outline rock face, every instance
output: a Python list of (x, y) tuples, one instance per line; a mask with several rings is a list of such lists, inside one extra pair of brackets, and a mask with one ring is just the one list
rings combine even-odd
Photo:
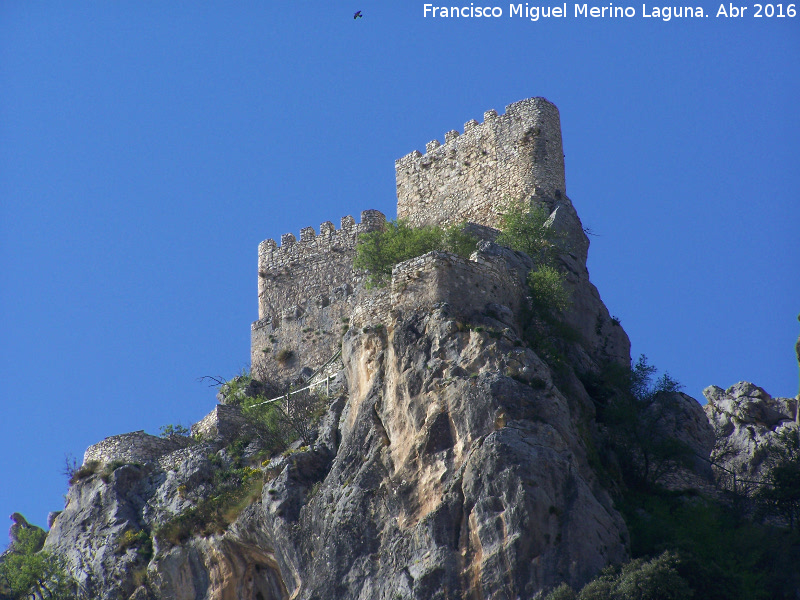
[[(604, 328), (596, 327), (565, 350), (574, 361), (557, 373), (520, 337), (526, 257), (486, 242), (470, 260), (435, 252), (396, 266), (390, 289), (375, 293), (357, 306), (342, 340), (342, 373), (346, 392), (331, 403), (315, 432), (293, 451), (259, 464), (246, 460), (261, 447), (235, 407), (221, 405), (192, 429), (203, 441), (173, 440), (173, 448), (151, 443), (152, 457), (137, 455), (135, 465), (106, 461), (71, 487), (66, 508), (56, 519), (46, 547), (62, 552), (91, 599), (336, 599), (529, 598), (564, 581), (578, 588), (607, 564), (626, 559), (626, 526), (588, 464), (585, 444), (595, 408), (575, 373), (577, 368), (598, 368), (599, 360), (625, 360), (627, 338), (619, 325), (613, 325), (614, 345), (602, 339)], [(239, 460), (264, 483), (260, 493), (231, 520), (216, 528), (197, 527), (179, 536), (164, 536), (165, 526), (195, 512), (218, 496), (219, 473), (234, 462), (231, 443), (242, 436)], [(585, 294), (597, 312), (605, 310), (592, 286)], [(103, 447), (115, 448), (128, 438), (104, 440)]]
[(717, 442), (712, 455), (713, 460), (739, 476), (759, 481), (763, 474), (763, 463), (766, 456), (765, 447), (770, 444), (785, 427), (794, 427), (798, 400), (786, 398), (773, 398), (763, 389), (749, 382), (740, 382), (724, 390), (716, 386), (707, 387), (703, 392), (708, 402), (705, 407), (705, 411), (716, 432)]
[[(658, 401), (651, 409), (656, 409), (658, 414), (657, 432), (664, 439), (674, 439), (685, 445), (692, 455), (689, 467), (680, 469), (678, 475), (669, 482), (668, 487), (679, 489), (693, 486), (697, 487), (697, 475), (706, 480), (700, 487), (705, 487), (710, 481), (712, 474), (709, 458), (714, 450), (716, 441), (714, 428), (710, 423), (701, 405), (693, 398), (682, 392), (661, 393)], [(660, 407), (665, 407), (665, 410), (657, 410)]]
[[(573, 408), (554, 383), (549, 368), (530, 350), (513, 345), (518, 339), (510, 327), (499, 337), (477, 329), (492, 322), (491, 316), (465, 323), (444, 304), (427, 313), (395, 311), (382, 327), (353, 328), (345, 337), (343, 352), (351, 390), (340, 420), (341, 441), (331, 469), (317, 493), (297, 514), (301, 540), (309, 540), (301, 569), (309, 578), (292, 582), (305, 598), (432, 598), (461, 597), (469, 593), (486, 598), (528, 597), (560, 581), (583, 582), (605, 563), (624, 557), (625, 526), (591, 473), (572, 417), (583, 410), (581, 397)], [(278, 531), (291, 531), (291, 520), (276, 521)], [(268, 505), (268, 512), (279, 513), (280, 498)]]

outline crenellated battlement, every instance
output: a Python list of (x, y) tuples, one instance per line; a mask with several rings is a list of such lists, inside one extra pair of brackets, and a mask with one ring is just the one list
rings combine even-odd
[(278, 245), (274, 239), (265, 239), (259, 246), (259, 273), (261, 277), (268, 276), (271, 269), (288, 265), (299, 260), (313, 259), (314, 254), (340, 250), (354, 245), (357, 236), (361, 233), (382, 227), (386, 220), (385, 215), (378, 210), (366, 210), (361, 212), (361, 220), (358, 224), (350, 214), (341, 218), (340, 229), (336, 229), (333, 223), (327, 220), (320, 225), (318, 235), (313, 227), (301, 228), (299, 240), (292, 232), (283, 234)]
[(444, 145), (435, 139), (427, 143), (425, 155), (416, 150), (395, 161), (398, 204), (398, 217), (415, 226), (430, 224), (446, 225), (466, 221), (494, 227), (499, 223), (498, 210), (507, 199), (518, 201), (536, 196), (558, 198), (565, 194), (564, 158), (558, 109), (544, 98), (531, 98), (508, 105), (505, 114), (500, 115), (494, 110), (485, 111), (483, 124), (471, 119), (464, 126), (464, 134), (452, 129), (444, 134)]
[[(584, 268), (588, 241), (565, 191), (564, 159), (558, 108), (543, 98), (531, 98), (508, 105), (502, 116), (493, 110), (485, 111), (482, 124), (475, 120), (465, 122), (462, 133), (454, 129), (444, 133), (444, 143), (434, 139), (426, 145), (424, 154), (414, 151), (396, 161), (397, 215), (414, 226), (433, 224), (444, 225), (466, 222), (496, 228), (499, 223), (499, 212), (507, 201), (527, 202), (533, 200), (544, 203), (550, 211), (553, 226), (567, 231), (573, 244), (569, 251), (576, 258), (576, 269)], [(381, 228), (387, 219), (379, 210), (362, 211), (359, 224), (351, 215), (342, 218), (338, 229), (328, 220), (317, 228), (305, 227), (296, 233), (282, 234), (279, 245), (273, 238), (259, 244), (258, 274), (259, 320), (252, 324), (251, 345), (252, 368), (258, 377), (285, 379), (323, 364), (337, 349), (342, 328), (346, 328), (353, 311), (371, 293), (364, 288), (364, 275), (353, 268), (359, 234)], [(455, 260), (449, 272), (461, 274), (461, 263)], [(457, 278), (452, 280), (454, 291), (459, 289)], [(470, 272), (482, 269), (468, 264)]]
[(313, 227), (301, 228), (299, 241), (293, 233), (282, 234), (280, 247), (273, 239), (264, 240), (259, 246), (258, 270), (259, 276), (259, 320), (276, 316), (288, 307), (300, 305), (312, 297), (330, 295), (332, 289), (346, 283), (352, 284), (351, 272), (358, 235), (382, 227), (386, 220), (385, 216), (378, 210), (366, 210), (361, 213), (361, 222), (357, 224), (353, 216), (342, 217), (339, 230), (329, 221), (321, 223), (318, 235)]
[[(282, 234), (279, 246), (274, 239), (268, 239), (259, 244), (258, 277), (259, 320), (253, 323), (251, 337), (251, 358), (253, 371), (265, 376), (283, 376), (305, 366), (323, 362), (336, 350), (343, 318), (347, 317), (362, 289), (363, 275), (353, 269), (358, 235), (381, 228), (387, 220), (384, 214), (376, 210), (366, 210), (361, 213), (359, 223), (350, 215), (341, 218), (339, 230), (329, 220), (319, 225), (319, 233), (312, 227), (301, 228), (299, 239), (292, 233)], [(275, 357), (281, 350), (290, 351), (295, 356), (303, 356), (302, 362), (289, 360), (279, 363)]]

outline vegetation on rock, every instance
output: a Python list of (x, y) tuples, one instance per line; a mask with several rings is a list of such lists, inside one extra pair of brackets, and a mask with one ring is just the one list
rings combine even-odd
[(234, 521), (244, 508), (260, 498), (264, 481), (262, 472), (258, 469), (241, 465), (241, 458), (233, 466), (218, 470), (215, 474), (213, 492), (205, 498), (172, 519), (156, 530), (155, 534), (158, 539), (170, 544), (179, 544), (194, 535), (205, 536), (223, 532), (228, 525)]
[(501, 232), (496, 241), (497, 243), (525, 253), (532, 258), (537, 265), (554, 265), (559, 253), (559, 243), (565, 243), (564, 236), (548, 226), (549, 213), (544, 206), (535, 206), (526, 211), (521, 211), (512, 202), (508, 202), (502, 210), (500, 221), (500, 228)]
[(744, 515), (735, 501), (725, 501), (700, 495), (694, 491), (672, 492), (657, 487), (646, 490), (629, 490), (619, 498), (618, 504), (623, 513), (631, 535), (631, 554), (635, 557), (650, 557), (668, 548), (680, 556), (678, 570), (698, 598), (710, 600), (745, 600), (794, 599), (800, 578), (796, 565), (800, 557), (800, 536), (788, 529), (765, 524)]
[(173, 435), (186, 436), (190, 436), (191, 432), (190, 429), (185, 427), (181, 425), (168, 424), (160, 427), (160, 437), (166, 438)]
[(789, 524), (790, 530), (794, 530), (796, 525), (800, 519), (800, 442), (797, 429), (786, 429), (779, 433), (776, 440), (766, 448), (767, 452), (766, 460), (769, 466), (761, 485), (755, 495), (761, 510), (764, 514), (782, 519)]
[(137, 553), (145, 561), (149, 561), (153, 554), (152, 540), (150, 535), (147, 531), (142, 529), (138, 530), (129, 529), (125, 531), (118, 543), (117, 552), (123, 554), (131, 548), (135, 548)]
[(674, 417), (678, 409), (673, 395), (683, 387), (667, 373), (654, 381), (657, 368), (648, 364), (646, 356), (641, 355), (633, 368), (626, 368), (614, 363), (608, 364), (599, 375), (588, 374), (583, 377), (583, 382), (596, 404), (598, 421), (607, 427), (602, 442), (607, 448), (607, 455), (612, 455), (626, 484), (634, 487), (657, 484), (667, 475), (682, 466), (686, 466), (693, 457), (691, 449), (684, 443), (675, 438), (671, 429), (665, 426), (665, 421)]
[(297, 391), (290, 386), (277, 389), (268, 397), (263, 390), (253, 391), (248, 389), (255, 381), (249, 372), (243, 370), (240, 375), (222, 385), (221, 390), (225, 396), (227, 404), (241, 407), (243, 414), (253, 428), (263, 447), (263, 452), (270, 455), (283, 451), (292, 443), (298, 439), (307, 439), (313, 426), (324, 413), (327, 405), (322, 397), (308, 389)]
[(399, 263), (435, 250), (446, 251), (465, 257), (475, 250), (477, 239), (464, 230), (463, 224), (446, 228), (434, 226), (412, 227), (402, 220), (394, 220), (386, 223), (383, 229), (363, 234), (359, 238), (354, 266), (367, 272), (367, 287), (381, 287), (387, 284), (391, 276), (392, 268)]
[[(753, 498), (758, 504), (756, 511), (747, 507), (751, 501), (741, 493), (724, 496), (704, 496), (694, 490), (668, 491), (663, 485), (668, 475), (690, 465), (697, 456), (664, 425), (675, 416), (675, 393), (682, 387), (667, 374), (655, 378), (657, 370), (642, 356), (632, 369), (608, 364), (600, 374), (583, 375), (580, 380), (595, 402), (599, 427), (595, 443), (589, 443), (594, 467), (615, 493), (615, 503), (624, 516), (631, 538), (630, 553), (640, 563), (667, 551), (671, 552), (670, 564), (696, 598), (727, 600), (793, 598), (800, 581), (795, 565), (800, 559), (800, 534), (791, 528), (800, 499), (799, 466), (796, 431), (787, 432), (770, 452), (771, 469)], [(565, 588), (554, 590), (549, 600), (576, 598), (635, 598), (650, 599), (673, 598), (654, 589), (643, 595), (623, 595), (613, 591), (606, 576), (602, 575), (578, 594)], [(764, 520), (764, 516), (778, 517), (790, 526), (785, 528)], [(623, 567), (620, 575), (631, 569)]]
[(683, 600), (693, 597), (693, 593), (688, 584), (678, 571), (679, 560), (677, 556), (667, 551), (652, 560), (635, 559), (620, 567), (614, 566), (607, 567), (595, 579), (588, 583), (577, 594), (568, 584), (563, 584), (546, 596), (544, 600)]
[(565, 236), (547, 224), (550, 217), (546, 207), (534, 206), (528, 211), (521, 211), (509, 203), (501, 214), (500, 223), (501, 232), (496, 241), (497, 243), (525, 253), (533, 259), (535, 267), (528, 275), (528, 284), (534, 311), (546, 318), (556, 316), (570, 307), (570, 295), (565, 286), (565, 276), (557, 267), (557, 259), (559, 254), (567, 244)]

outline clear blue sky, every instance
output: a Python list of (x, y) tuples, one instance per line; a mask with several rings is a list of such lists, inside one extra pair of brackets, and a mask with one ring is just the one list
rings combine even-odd
[(638, 354), (684, 383), (687, 392), (700, 400), (702, 387), (751, 380), (776, 396), (797, 394), (798, 375), (793, 352), (800, 309), (800, 165), (800, 17), (784, 18), (715, 18), (719, 4), (701, 3), (710, 17), (692, 19), (644, 18), (638, 2), (634, 19), (591, 19), (570, 17), (533, 21), (505, 15), (496, 19), (423, 19), (423, 2), (40, 2), (0, 1), (0, 399), (0, 516), (19, 511), (42, 526), (48, 511), (63, 508), (65, 453), (81, 458), (86, 447), (110, 435), (141, 429), (157, 434), (162, 424), (191, 424), (214, 408), (215, 391), (196, 381), (202, 375), (232, 376), (249, 363), (249, 324), (257, 318), (257, 245), (261, 240), (373, 208), (395, 217), (394, 160), (483, 114), (529, 96), (545, 96), (561, 109), (568, 192), (592, 237), (589, 271), (611, 313), (620, 318)]

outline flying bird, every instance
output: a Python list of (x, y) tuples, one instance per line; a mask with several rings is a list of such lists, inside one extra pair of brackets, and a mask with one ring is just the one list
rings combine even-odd
[(362, 12), (362, 11), (358, 10), (354, 15), (354, 20), (363, 17)]

